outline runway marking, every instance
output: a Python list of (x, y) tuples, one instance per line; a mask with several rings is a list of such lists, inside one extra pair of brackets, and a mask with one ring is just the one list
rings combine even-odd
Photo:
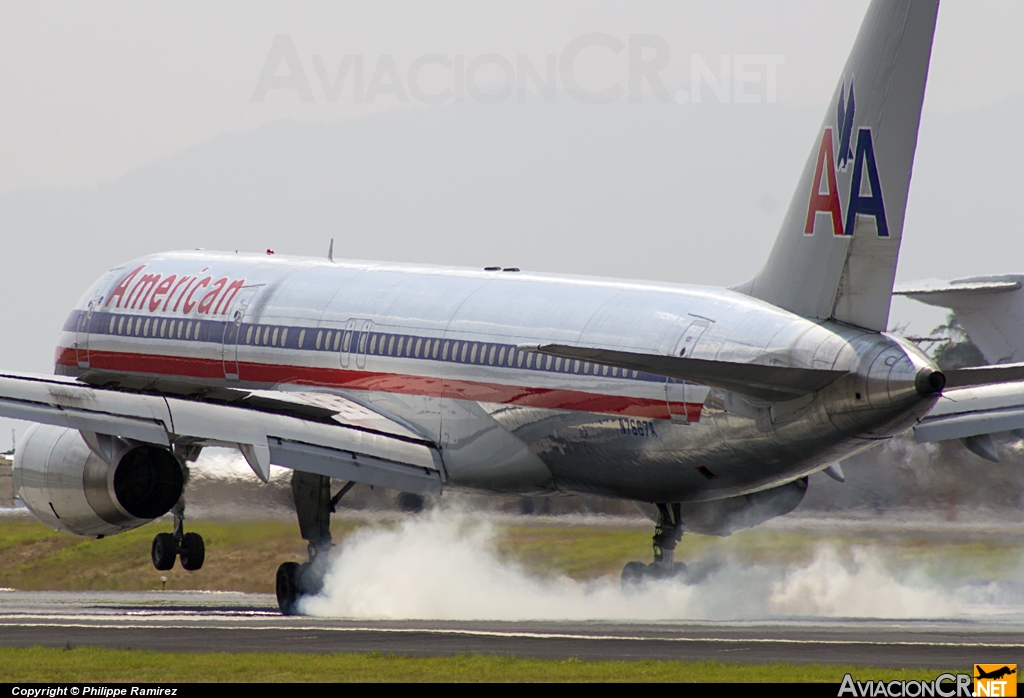
[(746, 643), (763, 644), (817, 645), (907, 646), (982, 648), (1024, 648), (1024, 643), (937, 642), (900, 640), (888, 641), (777, 638), (653, 637), (614, 635), (599, 635), (476, 630), (466, 629), (347, 627), (331, 626), (253, 626), (140, 624), (62, 623), (21, 623), (1, 622), (5, 619), (0, 616), (0, 627), (39, 627), (105, 629), (175, 629), (192, 630), (203, 629), (224, 630), (326, 632), (373, 632), (403, 634), (423, 633), (428, 634), (530, 639), (598, 640), (607, 641), (656, 642), (741, 644)]

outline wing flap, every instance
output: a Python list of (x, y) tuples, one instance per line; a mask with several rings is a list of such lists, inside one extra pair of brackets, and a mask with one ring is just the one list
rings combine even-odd
[(571, 359), (576, 359), (685, 380), (771, 402), (788, 400), (817, 391), (845, 375), (844, 371), (791, 367), (787, 366), (729, 362), (649, 354), (598, 348), (591, 348), (554, 344), (539, 345), (521, 345), (519, 349)]

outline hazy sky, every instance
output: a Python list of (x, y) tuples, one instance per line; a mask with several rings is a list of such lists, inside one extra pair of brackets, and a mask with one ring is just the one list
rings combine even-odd
[[(560, 56), (575, 38), (597, 31), (626, 42), (631, 34), (653, 35), (665, 41), (671, 57), (664, 71), (666, 89), (672, 92), (689, 80), (691, 56), (699, 55), (717, 69), (720, 55), (783, 55), (785, 63), (778, 67), (778, 102), (789, 105), (825, 105), (868, 3), (864, 0), (596, 2), (281, 2), (4, 2), (0, 3), (0, 127), (0, 193), (32, 187), (93, 187), (222, 134), (251, 130), (282, 118), (322, 121), (353, 118), (403, 106), (397, 97), (385, 96), (360, 104), (344, 89), (333, 103), (322, 91), (313, 57), (318, 55), (327, 77), (335, 76), (346, 54), (362, 56), (367, 82), (382, 56), (391, 56), (402, 75), (418, 57), (433, 54), (466, 59), (495, 54), (514, 64), (519, 55), (542, 67), (547, 55)], [(1016, 0), (944, 0), (941, 7), (925, 110), (954, 111), (987, 104), (1024, 90), (1024, 4)], [(295, 91), (273, 91), (261, 103), (251, 100), (275, 36), (289, 35), (311, 85), (312, 101), (304, 102)], [(625, 73), (627, 58), (596, 48), (582, 54), (576, 68), (582, 82), (596, 85)], [(496, 77), (493, 64), (475, 73), (481, 83)], [(442, 66), (427, 66), (424, 76), (441, 74)]]

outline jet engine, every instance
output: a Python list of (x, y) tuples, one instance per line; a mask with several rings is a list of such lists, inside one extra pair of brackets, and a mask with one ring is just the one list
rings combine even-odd
[[(95, 448), (91, 448), (78, 430), (46, 425), (34, 425), (23, 436), (14, 456), (13, 473), (15, 490), (35, 516), (52, 527), (79, 535), (101, 537), (133, 529), (167, 513), (181, 497), (185, 480), (182, 466), (169, 449), (156, 445), (128, 441), (114, 437), (91, 435)], [(109, 457), (100, 457), (96, 452), (107, 453)]]
[[(745, 495), (710, 501), (682, 503), (680, 513), (684, 530), (705, 535), (727, 536), (736, 531), (758, 525), (770, 519), (789, 513), (802, 501), (807, 489), (807, 477), (773, 488)], [(659, 521), (657, 505), (637, 502), (636, 507), (655, 522)]]

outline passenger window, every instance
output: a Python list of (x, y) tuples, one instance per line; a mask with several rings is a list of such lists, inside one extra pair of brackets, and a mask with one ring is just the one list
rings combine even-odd
[(473, 343), (471, 348), (470, 359), (470, 363), (476, 363), (476, 358), (478, 347), (477, 343)]
[(546, 356), (545, 366), (545, 370), (550, 370), (552, 366), (553, 358), (555, 358), (550, 355)]
[(338, 352), (340, 342), (342, 338), (342, 332), (338, 330), (335, 334), (333, 345), (333, 350)]
[(495, 357), (496, 349), (496, 345), (491, 345), (488, 357), (488, 364), (493, 366)]
[(469, 347), (469, 342), (464, 342), (462, 346), (461, 357), (460, 361), (463, 363), (467, 363), (467, 355)]
[(420, 357), (420, 352), (422, 344), (422, 339), (417, 339), (415, 347), (415, 357), (418, 358)]
[(287, 345), (287, 340), (288, 328), (282, 328), (281, 337), (281, 346), (284, 347)]
[(580, 369), (580, 365), (581, 365), (579, 360), (575, 360), (573, 363), (573, 372), (577, 374), (579, 373)]
[(400, 356), (402, 355), (405, 338), (404, 336), (400, 336), (398, 339), (397, 351), (397, 355)]
[(504, 364), (505, 357), (506, 353), (506, 348), (502, 347), (499, 352), (498, 359), (498, 361), (499, 365)]
[(185, 324), (184, 321), (180, 320), (177, 323), (177, 338), (180, 339), (182, 334), (183, 329)]
[(119, 319), (118, 324), (118, 331), (117, 329), (118, 334), (123, 334), (124, 324), (125, 319), (123, 316)]
[(448, 360), (449, 346), (449, 341), (444, 341), (442, 349), (442, 360), (446, 361)]
[(352, 334), (351, 330), (346, 330), (343, 336), (344, 338), (342, 346), (342, 350), (346, 352), (350, 350)]
[(439, 350), (441, 344), (440, 340), (433, 340), (432, 344), (431, 359), (437, 359)]
[(278, 327), (274, 327), (273, 329), (271, 341), (271, 345), (276, 347), (278, 339), (279, 329)]
[(378, 335), (374, 334), (371, 338), (370, 348), (368, 353), (372, 355), (376, 354), (376, 350)]
[(143, 329), (143, 336), (145, 337), (149, 337), (150, 319), (146, 318), (144, 326)]
[(298, 340), (298, 348), (301, 349), (303, 348), (306, 331), (304, 327), (300, 332)]
[(562, 359), (561, 357), (557, 357), (555, 361), (555, 369), (556, 373), (561, 371), (562, 363)]
[(109, 327), (108, 334), (113, 334), (114, 332), (115, 325), (116, 321), (116, 317), (112, 316), (110, 322)]
[(608, 375), (609, 367), (605, 364), (602, 368), (602, 373), (603, 377)]
[(513, 364), (513, 354), (516, 353), (516, 349), (513, 347), (514, 348), (509, 348), (508, 355), (508, 363), (507, 365), (511, 367)]
[(533, 362), (534, 354), (532, 353), (527, 353), (526, 358), (526, 365), (528, 369), (532, 369), (533, 367)]
[(188, 321), (186, 328), (185, 334), (185, 338), (187, 341), (190, 337), (191, 332), (193, 323), (192, 321)]
[(392, 334), (389, 339), (388, 346), (388, 355), (392, 357), (396, 339)]
[(247, 328), (245, 342), (247, 344), (251, 344), (252, 340), (253, 328), (251, 325)]
[(524, 356), (522, 352), (517, 352), (517, 366), (522, 368), (523, 364)]

